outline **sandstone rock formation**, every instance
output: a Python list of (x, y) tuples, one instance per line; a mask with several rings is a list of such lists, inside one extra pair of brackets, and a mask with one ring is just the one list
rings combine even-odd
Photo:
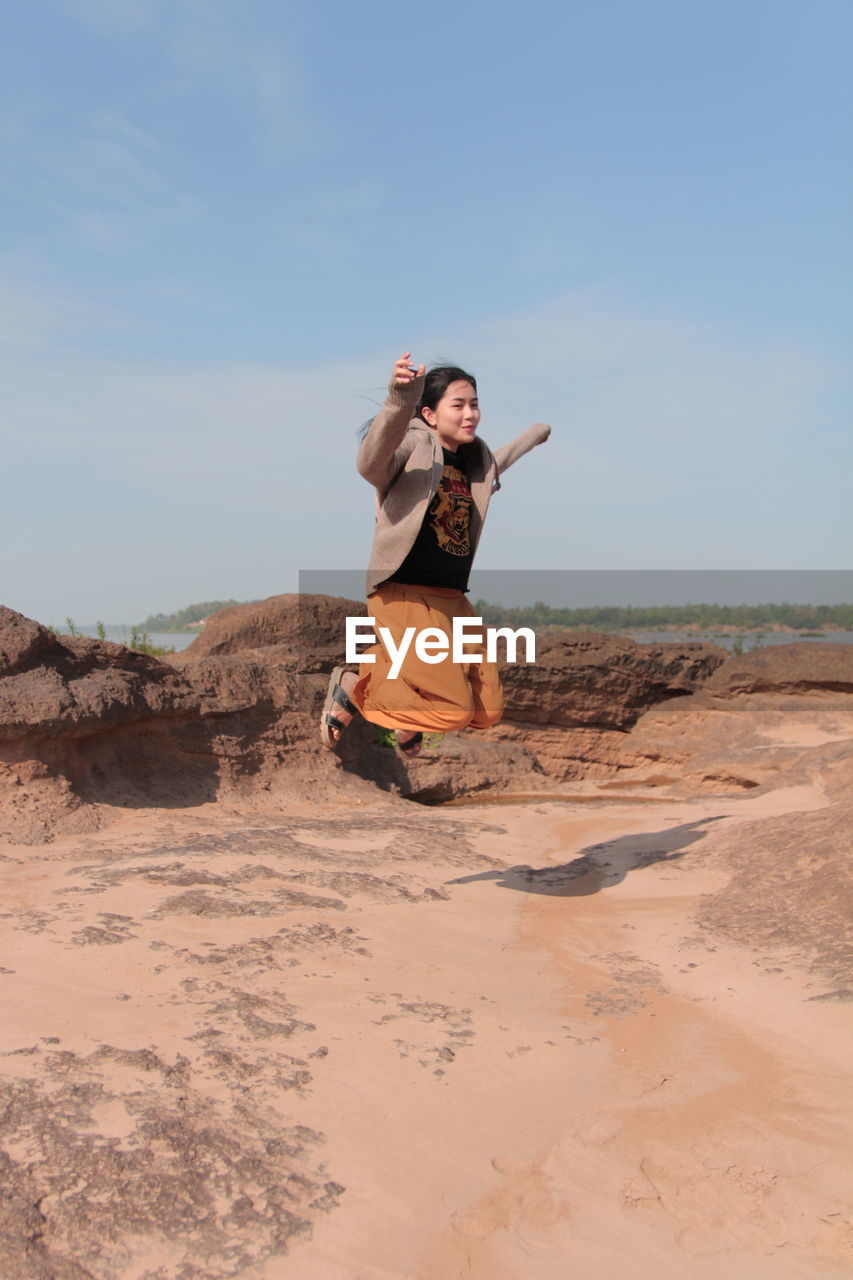
[(222, 610), (209, 619), (204, 629), (188, 648), (174, 658), (177, 663), (196, 662), (203, 658), (221, 657), (257, 650), (276, 650), (276, 663), (292, 670), (305, 673), (328, 672), (341, 661), (345, 620), (348, 615), (361, 615), (365, 608), (358, 602), (340, 597), (294, 593), (275, 596), (253, 604), (234, 606)]
[(99, 826), (107, 814), (99, 807), (195, 804), (248, 787), (264, 787), (288, 757), (298, 757), (301, 778), (334, 773), (333, 761), (323, 761), (312, 723), (323, 677), (297, 675), (288, 646), (267, 651), (262, 662), (252, 655), (197, 660), (185, 668), (103, 641), (57, 635), (5, 608), (0, 611), (0, 835), (27, 840), (47, 839), (54, 829), (81, 830)]
[(622, 744), (620, 777), (623, 784), (642, 782), (676, 783), (680, 795), (705, 791), (732, 792), (806, 777), (829, 766), (837, 745), (842, 754), (853, 731), (853, 646), (842, 644), (799, 644), (756, 649), (745, 655), (730, 657), (691, 697), (654, 706), (639, 722)]
[(769, 950), (777, 956), (809, 968), (828, 983), (812, 1000), (853, 1002), (853, 754), (853, 742), (848, 738), (843, 750), (839, 746), (829, 759), (811, 758), (809, 773), (831, 801), (824, 809), (782, 814), (740, 825), (715, 839), (714, 854), (729, 874), (726, 884), (716, 893), (706, 896), (696, 922), (716, 935), (750, 948)]
[(362, 808), (318, 805), (299, 815), (210, 806), (185, 813), (163, 808), (45, 848), (2, 850), (0, 962), (4, 1015), (0, 1029), (0, 1274), (4, 1280), (237, 1280), (294, 1276), (338, 1280), (359, 1276), (586, 1276), (599, 1280), (636, 1274), (657, 1280), (834, 1277), (849, 1273), (850, 1118), (840, 1106), (850, 1031), (839, 1003), (851, 999), (849, 837), (851, 776), (839, 760), (832, 771), (840, 795), (828, 806), (814, 787), (654, 803), (647, 796), (591, 807), (546, 802), (473, 812), (373, 803)]
[(503, 673), (508, 703), (503, 721), (484, 736), (493, 740), (521, 742), (532, 752), (547, 775), (559, 781), (609, 776), (621, 761), (625, 735), (652, 705), (685, 697), (701, 687), (726, 659), (725, 650), (708, 642), (641, 645), (629, 638), (595, 633), (547, 632), (538, 638), (536, 665), (505, 667)]
[[(372, 734), (348, 731), (340, 753), (346, 768), (422, 801), (439, 801), (486, 788), (539, 788), (550, 780), (608, 776), (621, 758), (622, 737), (652, 704), (694, 692), (727, 657), (723, 648), (707, 643), (640, 645), (628, 638), (594, 633), (560, 632), (538, 636), (535, 665), (503, 665), (506, 707), (503, 723), (486, 733), (449, 734), (437, 749), (429, 749), (402, 770), (382, 753), (372, 750)], [(203, 634), (177, 659), (187, 669), (201, 657), (232, 655), (263, 649), (265, 659), (285, 662), (289, 669), (305, 672), (328, 671), (340, 660), (345, 616), (364, 612), (356, 601), (291, 595), (224, 610), (209, 622)]]
[[(117, 808), (196, 804), (226, 796), (286, 803), (288, 796), (346, 796), (373, 787), (422, 801), (443, 801), (480, 791), (542, 791), (565, 781), (614, 777), (647, 782), (685, 778), (701, 788), (750, 787), (781, 767), (778, 750), (763, 770), (745, 709), (758, 704), (764, 717), (789, 718), (796, 699), (818, 700), (820, 714), (838, 715), (852, 684), (850, 647), (788, 646), (730, 659), (712, 644), (639, 645), (631, 639), (586, 633), (547, 633), (539, 638), (536, 665), (504, 667), (507, 707), (504, 722), (485, 733), (449, 734), (412, 762), (401, 762), (363, 721), (353, 725), (335, 754), (320, 747), (317, 725), (329, 672), (342, 658), (344, 618), (363, 607), (345, 599), (290, 595), (222, 611), (187, 650), (162, 661), (104, 641), (57, 635), (8, 609), (0, 609), (0, 835), (21, 840), (48, 840), (54, 831), (94, 830)], [(793, 765), (803, 752), (793, 743), (786, 762)], [(727, 755), (726, 766), (706, 758), (709, 752)]]
[[(51, 846), (2, 849), (0, 1092), (0, 1276), (6, 1280), (236, 1280), (251, 1276), (460, 1275), (551, 1275), (644, 1275), (679, 1280), (686, 1274), (791, 1277), (847, 1274), (850, 1124), (838, 1102), (848, 1033), (840, 1003), (853, 999), (849, 944), (853, 761), (853, 646), (795, 646), (728, 659), (708, 646), (639, 646), (607, 636), (546, 636), (540, 670), (508, 670), (509, 719), (492, 733), (453, 734), (406, 766), (355, 723), (337, 755), (319, 747), (316, 722), (347, 601), (309, 600), (300, 619), (290, 597), (221, 617), (202, 643), (164, 662), (104, 642), (57, 636), (9, 610), (0, 610), (0, 814), (5, 835), (34, 844), (77, 830)], [(433, 811), (389, 797), (391, 788), (427, 800), (490, 789), (539, 792), (533, 805)]]
[(766, 694), (853, 693), (853, 653), (851, 646), (841, 643), (822, 643), (818, 645), (801, 642), (755, 648), (748, 653), (731, 657), (706, 683), (707, 691), (721, 697), (759, 693)]

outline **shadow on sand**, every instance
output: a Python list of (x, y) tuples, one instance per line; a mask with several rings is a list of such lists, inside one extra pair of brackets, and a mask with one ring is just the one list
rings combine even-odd
[(683, 824), (663, 831), (633, 834), (589, 846), (567, 864), (536, 869), (523, 865), (466, 876), (445, 882), (449, 884), (464, 884), (479, 881), (495, 881), (499, 888), (552, 896), (575, 897), (587, 896), (621, 882), (630, 871), (658, 863), (678, 860), (687, 849), (707, 834), (703, 828), (709, 823), (721, 820), (728, 815), (718, 815)]

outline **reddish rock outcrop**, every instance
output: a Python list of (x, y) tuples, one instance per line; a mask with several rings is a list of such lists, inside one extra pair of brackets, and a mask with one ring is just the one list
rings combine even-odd
[[(507, 782), (507, 770), (515, 775), (513, 786), (536, 786), (552, 780), (610, 775), (621, 758), (622, 738), (643, 713), (657, 702), (693, 693), (726, 658), (726, 651), (709, 643), (641, 645), (628, 638), (597, 633), (548, 632), (537, 638), (536, 663), (502, 667), (507, 703), (503, 722), (487, 733), (450, 734), (438, 749), (430, 750), (388, 779), (388, 760), (369, 751), (369, 735), (349, 732), (340, 752), (346, 767), (419, 799), (437, 800)], [(175, 660), (188, 669), (198, 658), (242, 654), (262, 648), (267, 662), (273, 650), (287, 668), (304, 672), (330, 671), (341, 659), (346, 616), (364, 612), (359, 602), (322, 596), (283, 595), (252, 605), (228, 608), (211, 620), (202, 636)]]
[(742, 945), (809, 968), (832, 984), (811, 1000), (853, 1002), (853, 927), (853, 875), (850, 870), (853, 846), (853, 755), (849, 755), (827, 771), (845, 777), (846, 795), (824, 809), (795, 812), (739, 824), (714, 840), (714, 858), (730, 875), (724, 886), (704, 899), (696, 921), (700, 928), (707, 928), (715, 937), (732, 940)]
[(776, 645), (756, 648), (745, 654), (728, 658), (707, 682), (705, 691), (722, 698), (747, 694), (806, 694), (814, 692), (853, 693), (853, 646), (841, 643), (795, 643), (788, 645)]
[[(758, 696), (780, 700), (779, 716), (795, 696), (838, 698), (838, 690), (851, 689), (851, 648), (837, 654), (812, 646), (791, 646), (795, 653), (762, 652), (726, 661), (724, 651), (708, 644), (639, 645), (628, 638), (558, 632), (540, 637), (536, 665), (505, 667), (506, 719), (489, 731), (447, 735), (414, 760), (402, 762), (363, 721), (352, 725), (337, 753), (326, 752), (319, 743), (318, 721), (329, 672), (342, 657), (345, 616), (362, 611), (357, 602), (318, 596), (278, 596), (261, 603), (224, 610), (186, 651), (161, 661), (104, 641), (57, 635), (8, 609), (0, 609), (0, 836), (23, 841), (50, 839), (53, 832), (91, 829), (103, 822), (111, 808), (196, 804), (228, 795), (277, 805), (362, 793), (372, 785), (416, 799), (433, 802), (483, 790), (539, 791), (566, 779), (610, 777), (620, 772), (640, 779), (689, 777), (700, 785), (755, 785), (762, 781), (747, 723), (733, 707)], [(751, 751), (749, 771), (706, 766), (709, 726), (726, 725), (717, 752)]]
[(584, 727), (626, 731), (652, 705), (663, 700), (691, 693), (702, 686), (727, 657), (725, 651), (714, 644), (702, 643), (641, 645), (630, 638), (592, 632), (546, 632), (537, 639), (536, 664), (504, 667), (502, 674), (507, 694), (507, 718), (528, 726), (547, 724), (571, 728)]
[(605, 777), (614, 772), (622, 758), (625, 735), (651, 706), (689, 695), (702, 686), (727, 657), (725, 651), (714, 644), (702, 643), (641, 645), (629, 638), (589, 632), (556, 632), (539, 636), (535, 665), (505, 667), (503, 671), (507, 705), (503, 721), (484, 735), (492, 740), (524, 743), (549, 777), (560, 780)]
[(99, 806), (137, 806), (202, 803), (248, 782), (262, 786), (288, 753), (295, 750), (308, 773), (320, 753), (298, 748), (310, 745), (309, 726), (319, 690), (281, 662), (225, 659), (192, 663), (190, 671), (105, 641), (56, 635), (7, 609), (0, 609), (0, 835), (24, 841), (48, 838), (54, 830), (90, 830), (104, 819)]
[(803, 780), (818, 763), (829, 768), (833, 753), (845, 755), (853, 735), (853, 646), (844, 644), (774, 646), (730, 658), (690, 697), (653, 706), (623, 742), (619, 760), (622, 782), (654, 781), (657, 785), (676, 782), (679, 793), (728, 792)]
[(282, 594), (253, 604), (229, 607), (214, 615), (196, 640), (176, 658), (177, 663), (195, 662), (203, 658), (222, 657), (252, 650), (277, 650), (277, 663), (288, 669), (305, 673), (329, 671), (342, 660), (345, 620), (348, 615), (360, 616), (364, 611), (363, 604), (346, 598), (307, 594)]
[(535, 762), (522, 746), (484, 746), (454, 737), (427, 755), (417, 777), (393, 751), (376, 743), (373, 727), (358, 721), (346, 735), (340, 754), (326, 751), (319, 742), (319, 715), (327, 685), (327, 673), (340, 658), (344, 616), (360, 607), (344, 600), (277, 598), (259, 615), (251, 605), (245, 627), (232, 617), (213, 631), (213, 644), (226, 650), (209, 656), (210, 639), (164, 661), (104, 641), (57, 635), (6, 608), (0, 611), (0, 837), (26, 843), (50, 839), (55, 833), (93, 830), (107, 820), (112, 808), (195, 805), (226, 796), (281, 805), (363, 794), (372, 782), (387, 792), (443, 800), (461, 791), (509, 785), (509, 780), (535, 772)]
[[(402, 771), (389, 753), (371, 751), (371, 732), (349, 732), (340, 753), (346, 767), (420, 800), (438, 801), (485, 788), (543, 786), (545, 781), (610, 775), (620, 759), (623, 736), (652, 704), (694, 692), (726, 658), (725, 650), (708, 643), (641, 645), (628, 638), (595, 633), (558, 632), (538, 636), (535, 664), (502, 667), (507, 703), (503, 722), (486, 733), (449, 734), (438, 748), (426, 750)], [(177, 659), (188, 672), (199, 656), (212, 658), (264, 649), (264, 662), (273, 654), (290, 669), (305, 672), (329, 671), (341, 658), (346, 616), (364, 612), (358, 602), (321, 596), (283, 595), (256, 604), (225, 609), (208, 624), (204, 634)]]

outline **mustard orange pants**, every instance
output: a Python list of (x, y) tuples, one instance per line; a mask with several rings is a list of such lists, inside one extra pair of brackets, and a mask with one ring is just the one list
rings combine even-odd
[[(375, 619), (374, 629), (387, 628), (398, 646), (407, 627), (434, 628), (447, 635), (448, 654), (440, 663), (425, 663), (416, 655), (414, 637), (395, 679), (390, 677), (392, 662), (381, 640), (365, 652), (374, 656), (374, 663), (361, 662), (358, 683), (351, 697), (367, 720), (384, 728), (446, 732), (464, 727), (485, 728), (500, 720), (505, 702), (495, 663), (454, 663), (451, 656), (453, 618), (476, 616), (463, 591), (449, 588), (428, 588), (390, 582), (382, 584), (367, 600), (369, 616)], [(479, 643), (466, 642), (467, 652), (485, 652)]]

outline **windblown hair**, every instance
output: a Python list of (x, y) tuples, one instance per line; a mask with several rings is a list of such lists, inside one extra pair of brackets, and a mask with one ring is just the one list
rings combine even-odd
[[(432, 367), (426, 374), (422, 391), (416, 410), (416, 416), (425, 422), (422, 411), (424, 407), (434, 410), (452, 383), (458, 381), (470, 382), (476, 393), (477, 387), (476, 380), (472, 374), (455, 365), (441, 364)], [(374, 419), (370, 418), (358, 431), (359, 442), (363, 441)]]

